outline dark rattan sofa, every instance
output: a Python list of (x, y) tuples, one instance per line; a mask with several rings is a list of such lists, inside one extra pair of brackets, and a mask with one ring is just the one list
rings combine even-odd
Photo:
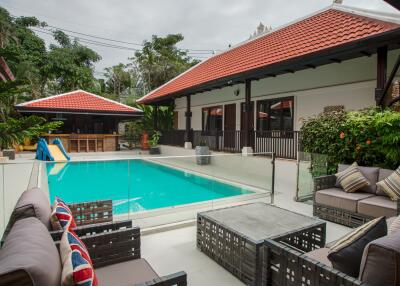
[(372, 241), (364, 250), (363, 257), (360, 268), (360, 277), (352, 277), (344, 273), (333, 268), (331, 263), (327, 257), (331, 243), (321, 248), (316, 245), (312, 246), (312, 251), (302, 249), (296, 241), (296, 239), (287, 239), (287, 236), (279, 238), (265, 240), (264, 245), (264, 275), (266, 280), (264, 285), (295, 286), (358, 286), (362, 285), (367, 286), (389, 286), (400, 285), (400, 277), (398, 274), (400, 267), (400, 231)]
[[(55, 243), (43, 223), (34, 217), (29, 217), (17, 221), (11, 229), (0, 252), (0, 286), (12, 285), (41, 286), (59, 286), (61, 282), (62, 265), (57, 247), (59, 243)], [(99, 234), (81, 237), (88, 247), (100, 286), (134, 285), (161, 286), (168, 286), (172, 285), (183, 286), (187, 285), (187, 276), (185, 272), (180, 272), (165, 276), (159, 276), (145, 259), (141, 258), (140, 243), (140, 229), (126, 224), (126, 228), (104, 234)], [(97, 245), (96, 241), (103, 241)]]
[[(336, 183), (336, 179), (335, 175), (322, 176), (314, 179), (313, 210), (313, 214), (319, 218), (337, 223), (351, 227), (357, 227), (374, 218), (382, 216), (391, 217), (396, 216), (400, 214), (400, 201), (392, 201), (384, 193), (377, 189), (376, 183), (387, 177), (394, 172), (393, 170), (383, 169), (376, 167), (359, 167), (360, 170), (370, 182), (370, 186), (354, 193), (347, 193), (342, 190), (340, 186)], [(338, 172), (342, 171), (350, 166), (340, 164)]]

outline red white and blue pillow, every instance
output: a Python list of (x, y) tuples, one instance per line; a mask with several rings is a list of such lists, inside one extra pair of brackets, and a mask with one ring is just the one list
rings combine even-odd
[(61, 198), (56, 197), (53, 207), (53, 210), (51, 216), (51, 223), (53, 230), (63, 230), (76, 227), (76, 224), (73, 216), (71, 211), (65, 202), (60, 199)]
[(83, 242), (73, 230), (69, 229), (65, 230), (62, 236), (60, 243), (60, 250), (61, 260), (63, 264), (64, 264), (66, 260), (67, 260), (70, 253), (71, 252), (75, 250), (80, 252), (83, 258), (90, 262), (92, 265), (91, 257), (90, 259), (89, 253), (86, 246)]
[(95, 273), (94, 269), (91, 263), (81, 255), (81, 252), (77, 250), (72, 250), (69, 254), (67, 259), (63, 265), (62, 276), (62, 286), (72, 286), (76, 285), (83, 286), (98, 286), (98, 282)]

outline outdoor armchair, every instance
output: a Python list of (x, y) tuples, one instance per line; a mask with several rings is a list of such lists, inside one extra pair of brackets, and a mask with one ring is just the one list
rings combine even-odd
[[(61, 278), (62, 266), (60, 260), (60, 255), (57, 249), (58, 241), (56, 245), (45, 227), (36, 217), (29, 217), (16, 222), (11, 229), (0, 252), (0, 286), (10, 285), (47, 286), (56, 286), (61, 284)], [(140, 243), (140, 229), (135, 227), (124, 228), (100, 237), (107, 238), (108, 243), (92, 246), (97, 249), (90, 252), (94, 268), (100, 285), (105, 286), (145, 285), (164, 286), (176, 285), (187, 286), (187, 276), (185, 272), (180, 272), (165, 276), (159, 276), (145, 259), (141, 258)], [(89, 237), (81, 236), (82, 240), (86, 241), (88, 249), (92, 247), (90, 243), (96, 240), (101, 234), (97, 234)], [(35, 239), (26, 239), (27, 235)]]

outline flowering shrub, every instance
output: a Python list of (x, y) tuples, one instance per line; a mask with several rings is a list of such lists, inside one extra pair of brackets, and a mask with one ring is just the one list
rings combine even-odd
[(324, 154), (328, 156), (328, 162), (330, 173), (334, 172), (338, 163), (351, 163), (355, 161), (360, 165), (369, 166), (378, 166), (393, 169), (397, 168), (400, 164), (400, 113), (391, 109), (372, 108), (364, 110), (347, 112), (344, 111), (325, 113), (313, 118), (307, 120), (301, 129), (301, 135), (303, 150), (306, 152)]

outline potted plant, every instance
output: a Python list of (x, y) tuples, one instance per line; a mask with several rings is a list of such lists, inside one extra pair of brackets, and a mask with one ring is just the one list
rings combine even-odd
[(210, 164), (210, 153), (209, 146), (207, 146), (207, 142), (205, 140), (201, 140), (198, 146), (196, 146), (195, 151), (196, 157), (196, 161), (198, 165), (206, 165)]
[(161, 136), (161, 132), (157, 131), (155, 131), (152, 136), (150, 140), (149, 141), (150, 148), (149, 150), (149, 154), (153, 155), (161, 153), (160, 148), (157, 146), (160, 138)]

